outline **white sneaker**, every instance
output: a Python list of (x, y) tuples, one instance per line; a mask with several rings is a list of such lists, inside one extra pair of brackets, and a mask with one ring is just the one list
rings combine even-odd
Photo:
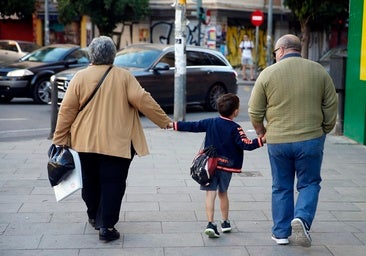
[(274, 235), (272, 233), (272, 240), (273, 240), (279, 245), (285, 245), (289, 244), (289, 242), (288, 238), (278, 238)]
[(304, 247), (310, 247), (312, 241), (307, 229), (305, 226), (304, 222), (300, 219), (298, 218), (294, 218), (291, 222), (292, 231), (292, 235), (295, 243), (300, 245)]

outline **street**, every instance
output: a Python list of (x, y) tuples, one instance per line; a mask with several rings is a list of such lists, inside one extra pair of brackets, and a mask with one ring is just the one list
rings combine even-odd
[[(0, 113), (0, 142), (9, 141), (19, 141), (27, 139), (43, 138), (47, 138), (50, 136), (51, 126), (51, 105), (40, 105), (33, 103), (32, 99), (16, 98), (9, 103), (0, 105), (1, 110)], [(250, 94), (252, 86), (250, 85), (238, 85), (238, 94), (241, 104), (239, 117), (235, 121), (239, 122), (248, 121), (247, 104)], [(197, 120), (205, 118), (217, 116), (218, 112), (205, 112), (201, 107), (197, 106), (198, 107), (190, 107), (187, 109), (186, 120), (188, 121)], [(142, 116), (141, 120), (144, 128), (156, 126), (148, 119)], [(170, 117), (173, 117), (173, 111), (167, 108), (167, 112)]]

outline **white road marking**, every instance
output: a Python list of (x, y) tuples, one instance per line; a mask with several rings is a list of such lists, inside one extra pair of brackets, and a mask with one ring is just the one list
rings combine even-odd
[(23, 121), (28, 119), (25, 118), (5, 118), (1, 119), (0, 117), (0, 121)]

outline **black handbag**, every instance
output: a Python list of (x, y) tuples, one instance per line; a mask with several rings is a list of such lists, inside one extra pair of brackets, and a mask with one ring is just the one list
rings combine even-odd
[[(74, 160), (72, 155), (68, 148), (69, 147), (64, 146), (56, 147), (53, 143), (48, 151), (49, 160), (47, 166), (48, 172), (48, 176), (51, 186), (56, 186), (62, 181), (66, 179), (72, 172), (75, 167)], [(79, 110), (80, 113), (87, 105), (92, 99), (100, 87), (108, 73), (112, 69), (113, 65), (111, 65), (106, 71), (100, 80), (92, 93), (84, 104)]]
[(48, 176), (51, 186), (55, 186), (58, 185), (61, 181), (65, 180), (71, 173), (74, 168), (75, 170), (75, 165), (73, 157), (71, 153), (68, 148), (69, 147), (56, 147), (56, 145), (52, 144), (48, 151), (49, 160), (47, 166), (48, 172)]
[(216, 150), (213, 146), (209, 146), (200, 151), (194, 158), (192, 164), (190, 168), (190, 174), (192, 178), (193, 179), (199, 184), (203, 186), (207, 186), (210, 184), (212, 176), (214, 175), (214, 172), (217, 166)]

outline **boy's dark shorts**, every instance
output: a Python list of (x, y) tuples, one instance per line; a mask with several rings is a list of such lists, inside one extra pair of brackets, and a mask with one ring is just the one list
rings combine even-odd
[(225, 192), (227, 191), (231, 180), (232, 174), (231, 172), (221, 171), (223, 170), (216, 169), (215, 172), (214, 176), (212, 178), (211, 182), (209, 186), (200, 186), (200, 190), (209, 191), (214, 191), (219, 190), (219, 192)]

